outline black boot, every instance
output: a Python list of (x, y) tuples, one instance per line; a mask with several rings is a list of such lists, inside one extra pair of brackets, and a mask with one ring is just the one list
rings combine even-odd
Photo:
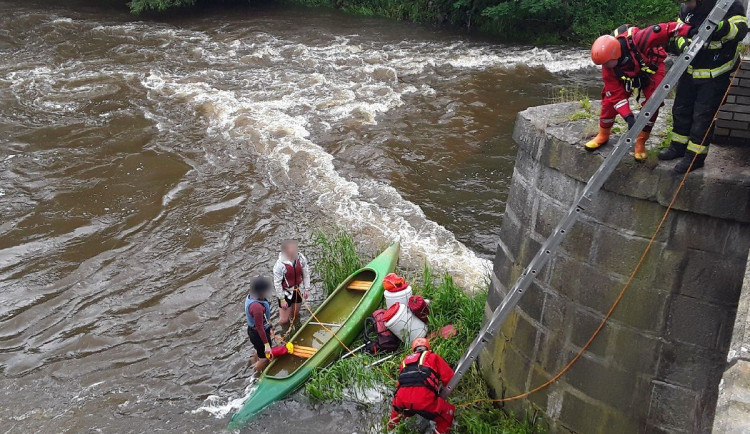
[(687, 144), (679, 143), (672, 141), (669, 147), (661, 150), (658, 155), (658, 159), (666, 161), (671, 160), (682, 157), (685, 155)]
[[(693, 160), (695, 153), (691, 151), (687, 151), (682, 158), (676, 165), (673, 169), (675, 173), (680, 174), (684, 174), (689, 168), (691, 172), (704, 167), (704, 164), (707, 154), (698, 154), (693, 163)], [(692, 163), (692, 168), (690, 168), (691, 163)]]

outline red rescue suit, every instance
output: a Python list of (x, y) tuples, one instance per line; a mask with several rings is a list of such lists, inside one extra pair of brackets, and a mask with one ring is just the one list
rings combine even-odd
[(403, 416), (410, 417), (416, 414), (436, 422), (436, 433), (441, 434), (446, 434), (450, 432), (453, 422), (455, 407), (440, 397), (439, 393), (441, 384), (447, 384), (453, 377), (454, 373), (450, 366), (438, 355), (428, 350), (423, 352), (418, 352), (408, 355), (401, 364), (397, 390), (392, 403), (392, 412), (388, 426), (389, 430), (395, 428)]
[[(614, 68), (602, 68), (602, 78), (604, 83), (602, 94), (600, 124), (601, 128), (609, 129), (613, 126), (617, 113), (624, 118), (632, 114), (629, 103), (629, 99), (635, 89), (640, 89), (647, 101), (657, 88), (665, 76), (666, 70), (664, 61), (667, 56), (664, 47), (672, 37), (687, 35), (689, 27), (676, 22), (669, 22), (656, 25), (643, 29), (635, 27), (622, 27), (617, 30), (615, 35), (621, 45), (622, 53), (619, 64)], [(658, 109), (645, 128), (644, 132), (650, 132), (658, 115)]]

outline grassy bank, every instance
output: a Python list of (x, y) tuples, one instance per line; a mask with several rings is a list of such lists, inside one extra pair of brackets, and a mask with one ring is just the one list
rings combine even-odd
[[(418, 279), (408, 278), (415, 293), (431, 300), (429, 325), (431, 332), (451, 323), (456, 328), (457, 336), (447, 339), (436, 337), (431, 340), (432, 349), (454, 367), (463, 354), (481, 326), (486, 298), (486, 291), (472, 296), (465, 294), (447, 274), (437, 278), (433, 276), (429, 268), (425, 268)], [(398, 365), (408, 352), (405, 347), (400, 354), (384, 362), (377, 364), (385, 355), (371, 356), (363, 353), (337, 362), (327, 368), (316, 371), (305, 387), (307, 396), (316, 402), (349, 400), (362, 401), (363, 391), (373, 391), (381, 393), (389, 400), (395, 387), (398, 374)], [(457, 428), (455, 432), (481, 434), (488, 433), (527, 434), (542, 432), (535, 420), (527, 419), (521, 421), (488, 403), (459, 409), (456, 414)], [(353, 271), (362, 260), (354, 261), (352, 254), (356, 255), (353, 240), (346, 234), (340, 233), (333, 236), (318, 235), (316, 242), (321, 247), (321, 255), (317, 259), (322, 268), (317, 268), (321, 276), (345, 276)], [(474, 367), (462, 381), (452, 395), (451, 402), (458, 404), (488, 397), (488, 387)], [(398, 433), (416, 433), (416, 419), (412, 418), (408, 423), (400, 426)], [(387, 422), (389, 407), (383, 406), (382, 427)], [(346, 252), (341, 263), (342, 256), (339, 252)]]
[(673, 20), (678, 16), (678, 5), (672, 0), (623, 0), (616, 2), (608, 0), (453, 0), (443, 1), (421, 0), (291, 0), (302, 5), (334, 7), (350, 13), (426, 23), (444, 24), (496, 37), (502, 40), (544, 43), (585, 43), (602, 34), (609, 33), (623, 23), (642, 25)]
[[(679, 12), (675, 0), (622, 0), (615, 2), (608, 0), (425, 0), (276, 0), (289, 1), (306, 6), (335, 8), (356, 15), (388, 17), (392, 19), (443, 25), (492, 36), (502, 40), (555, 44), (562, 43), (588, 43), (600, 34), (608, 33), (623, 23), (642, 25), (674, 20)], [(133, 12), (162, 11), (173, 8), (223, 2), (246, 3), (246, 0), (131, 0), (127, 3)]]

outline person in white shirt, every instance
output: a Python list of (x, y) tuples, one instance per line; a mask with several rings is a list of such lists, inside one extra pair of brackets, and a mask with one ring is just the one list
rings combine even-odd
[(310, 283), (310, 274), (307, 260), (303, 254), (299, 252), (297, 240), (285, 240), (281, 246), (281, 252), (273, 270), (273, 282), (275, 291), (279, 301), (279, 321), (282, 327), (289, 326), (291, 321), (299, 322), (300, 303), (309, 297)]

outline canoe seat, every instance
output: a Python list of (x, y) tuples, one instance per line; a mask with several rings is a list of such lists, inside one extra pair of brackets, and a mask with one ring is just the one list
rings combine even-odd
[(366, 291), (372, 286), (373, 282), (374, 281), (357, 280), (353, 280), (347, 287), (347, 289), (351, 290), (360, 291)]

